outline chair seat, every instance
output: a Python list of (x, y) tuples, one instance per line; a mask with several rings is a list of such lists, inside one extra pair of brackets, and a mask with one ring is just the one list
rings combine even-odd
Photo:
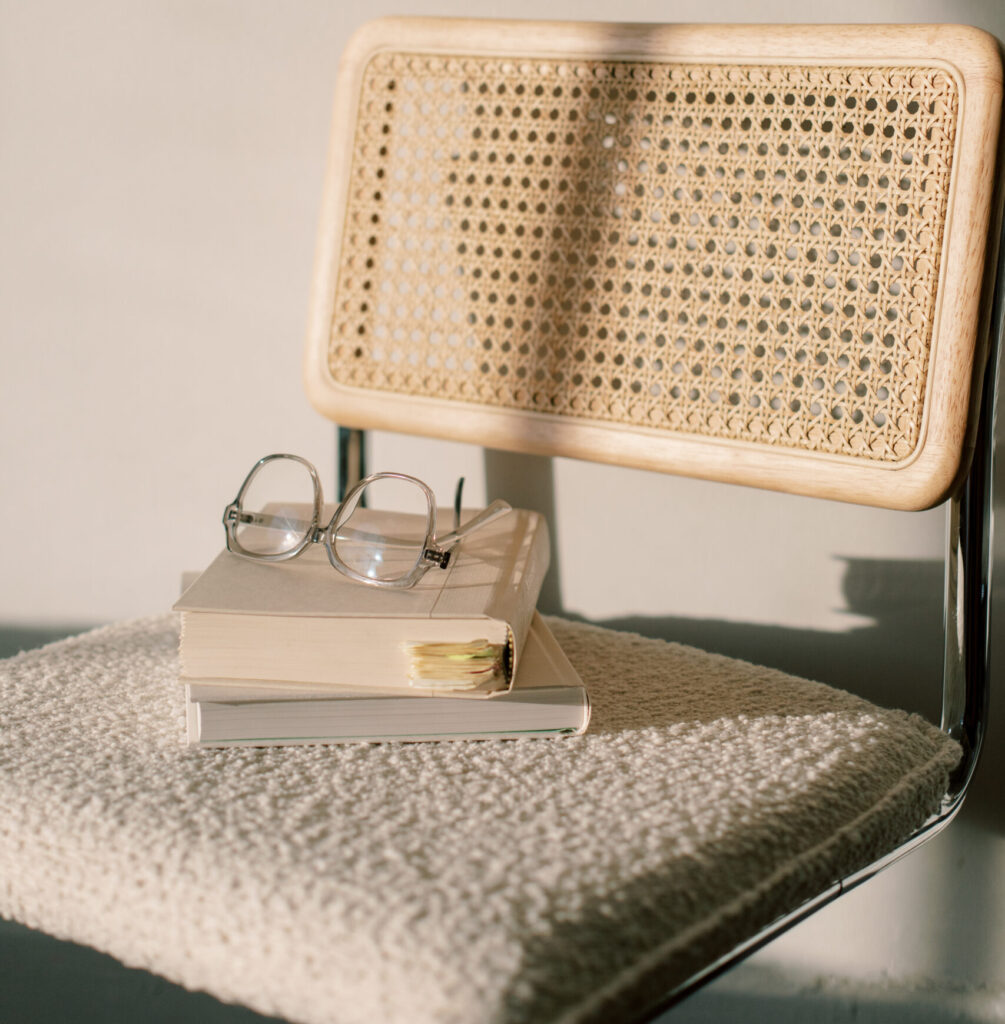
[(681, 646), (557, 619), (548, 622), (590, 690), (594, 718), (582, 738), (200, 750), (185, 747), (175, 616), (112, 625), (0, 663), (0, 915), (90, 946), (185, 985), (266, 1013), (315, 1024), (610, 1021), (626, 1016), (834, 882), (890, 851), (937, 809), (960, 751), (956, 744), (917, 716), (886, 710), (830, 687)]

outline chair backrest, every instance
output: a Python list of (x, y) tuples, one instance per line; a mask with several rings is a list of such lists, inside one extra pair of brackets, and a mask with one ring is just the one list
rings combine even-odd
[(926, 508), (947, 496), (962, 472), (983, 363), (980, 325), (1002, 87), (1002, 65), (996, 41), (977, 30), (951, 26), (653, 26), (390, 18), (367, 25), (355, 36), (340, 66), (306, 358), (307, 389), (316, 408), (343, 425), (466, 439), (498, 448), (585, 458), (894, 508)]

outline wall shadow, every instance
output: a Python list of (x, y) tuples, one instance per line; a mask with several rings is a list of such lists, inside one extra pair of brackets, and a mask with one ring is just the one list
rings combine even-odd
[(484, 462), (487, 500), (503, 495), (514, 507), (534, 510), (542, 514), (548, 526), (551, 551), (551, 562), (539, 596), (538, 609), (545, 614), (562, 614), (561, 578), (556, 530), (557, 521), (553, 461), (550, 457), (527, 455), (492, 449), (484, 449)]
[(836, 632), (709, 619), (633, 615), (604, 620), (596, 624), (681, 643), (774, 668), (848, 690), (883, 706), (904, 708), (937, 722), (941, 711), (942, 656), (942, 562), (847, 558), (842, 587), (848, 613), (873, 619), (873, 624)]

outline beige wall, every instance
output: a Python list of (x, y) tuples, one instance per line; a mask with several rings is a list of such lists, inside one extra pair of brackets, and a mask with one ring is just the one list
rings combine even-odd
[[(300, 386), (300, 362), (332, 85), (339, 53), (350, 31), (368, 16), (397, 12), (534, 16), (543, 10), (530, 0), (509, 3), (265, 2), (3, 2), (0, 37), (0, 193), (3, 205), (0, 294), (2, 530), (17, 541), (6, 551), (0, 620), (96, 622), (161, 609), (170, 602), (179, 570), (203, 565), (222, 542), (218, 514), (252, 460), (272, 450), (292, 450), (316, 459), (331, 484), (333, 430), (308, 408)], [(850, 514), (852, 539), (838, 539), (842, 514), (813, 509), (818, 525), (806, 530), (807, 504), (752, 494), (743, 499), (756, 522), (757, 545), (731, 523), (733, 500), (719, 487), (563, 463), (556, 495), (562, 590), (569, 608), (604, 617), (623, 609), (736, 618), (843, 629), (839, 555), (870, 554), (903, 542), (899, 557), (937, 556), (942, 538), (938, 514), (909, 520), (857, 510)], [(580, 556), (585, 543), (623, 520), (628, 508), (655, 564), (674, 567), (642, 588), (629, 560), (600, 574)], [(458, 465), (480, 474), (478, 454), (441, 445), (405, 446), (390, 438), (376, 441), (372, 463), (422, 471), (448, 493)], [(857, 1), (841, 9), (847, 19), (968, 19), (1005, 34), (1005, 15), (941, 3), (906, 5)], [(610, 17), (610, 3), (561, 0), (546, 9), (552, 17)], [(790, 20), (807, 16), (802, 4), (777, 0), (756, 6), (758, 20)], [(795, 540), (801, 567), (797, 588), (778, 575), (779, 545)], [(667, 15), (666, 5), (627, 0), (616, 11), (624, 19), (657, 20)], [(672, 8), (677, 20), (708, 18), (708, 4), (687, 1)], [(753, 7), (726, 1), (713, 12), (721, 20), (751, 18)], [(681, 546), (680, 535), (707, 525), (715, 543)], [(714, 578), (705, 572), (706, 553), (721, 546), (724, 567)]]
[[(161, 611), (171, 605), (181, 571), (205, 565), (222, 543), (219, 513), (255, 457), (274, 450), (295, 451), (316, 460), (327, 488), (333, 487), (334, 430), (309, 409), (300, 385), (300, 362), (331, 93), (338, 55), (351, 30), (368, 17), (392, 13), (646, 20), (800, 21), (829, 10), (789, 0), (653, 3), (642, 0), (574, 0), (489, 2), (188, 0), (136, 3), (122, 0), (2, 2), (0, 6), (0, 366), (0, 534), (5, 541), (0, 581), (0, 622), (84, 624)], [(869, 692), (870, 642), (912, 646), (913, 575), (902, 575), (900, 624), (889, 625), (849, 582), (848, 565), (885, 557), (918, 564), (941, 557), (944, 527), (941, 510), (910, 518), (564, 461), (552, 466), (558, 569), (549, 602), (600, 621), (635, 614), (670, 629), (680, 618), (755, 625), (756, 635), (725, 629), (732, 642), (766, 651), (787, 636), (824, 652), (852, 651), (835, 680)], [(997, 968), (1005, 948), (1001, 803), (989, 795), (973, 820), (768, 950), (728, 984), (753, 984), (781, 965), (789, 985), (850, 978), (967, 1009), (1005, 998), (1005, 982)], [(371, 467), (415, 471), (448, 495), (459, 472), (468, 476), (470, 498), (485, 494), (482, 454), (466, 446), (381, 436), (372, 439)], [(845, 0), (839, 16), (846, 21), (963, 21), (1005, 36), (1005, 8), (998, 2)], [(549, 467), (502, 458), (489, 466), (494, 488), (521, 501), (533, 501)], [(983, 954), (976, 955), (956, 907), (976, 876), (989, 888), (972, 910), (981, 919)], [(603, 564), (591, 557), (597, 537), (622, 538), (622, 557)], [(899, 677), (894, 688), (911, 696), (912, 679)], [(938, 594), (923, 600), (928, 623)]]

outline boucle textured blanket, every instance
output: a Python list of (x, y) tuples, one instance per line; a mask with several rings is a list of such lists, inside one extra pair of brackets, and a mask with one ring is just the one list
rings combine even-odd
[(591, 691), (594, 711), (589, 734), (572, 738), (218, 750), (185, 748), (182, 697), (176, 676), (177, 624), (174, 616), (110, 626), (0, 663), (0, 913), (230, 1001), (308, 1024), (464, 1024), (617, 1021), (831, 882), (888, 851), (936, 809), (959, 751), (955, 744), (918, 717), (885, 710), (825, 686), (684, 647), (559, 620), (548, 622)]

